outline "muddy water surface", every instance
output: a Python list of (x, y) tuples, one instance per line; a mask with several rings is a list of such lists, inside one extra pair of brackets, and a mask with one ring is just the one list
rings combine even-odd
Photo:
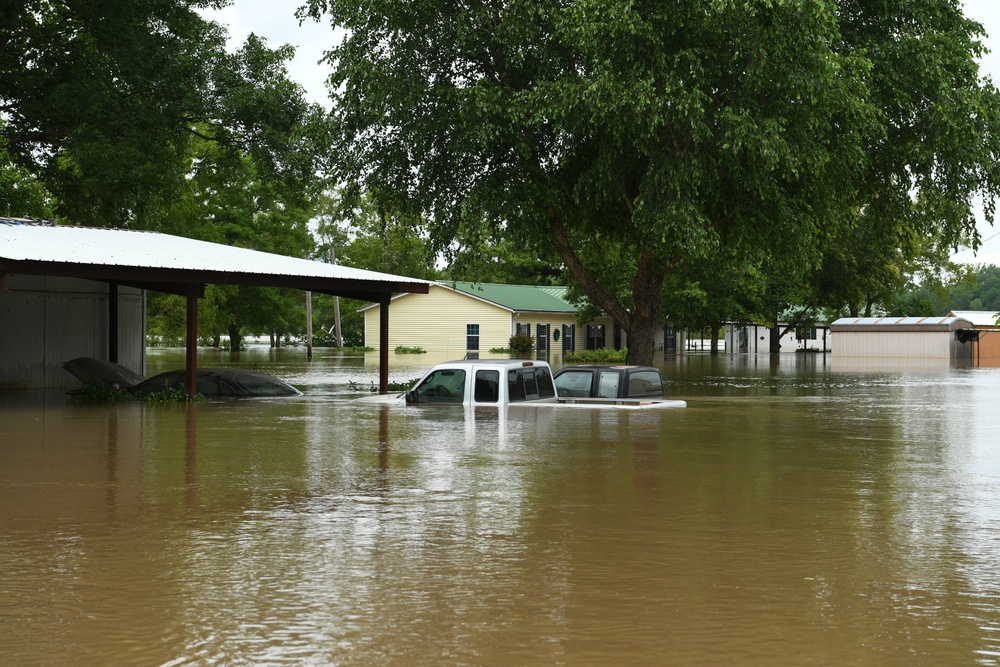
[[(669, 394), (689, 400), (688, 409), (640, 413), (569, 410), (475, 412), (453, 407), (385, 408), (355, 403), (347, 382), (368, 386), (377, 373), (374, 359), (304, 358), (302, 351), (264, 352), (241, 359), (292, 380), (306, 395), (289, 400), (203, 402), (192, 406), (125, 404), (108, 407), (73, 403), (60, 392), (0, 395), (0, 664), (25, 665), (431, 665), (866, 665), (1000, 665), (1000, 371), (989, 369), (838, 369), (822, 358), (740, 359), (662, 361)], [(394, 365), (392, 379), (411, 379), (432, 359)], [(175, 352), (150, 355), (150, 372), (181, 363)]]

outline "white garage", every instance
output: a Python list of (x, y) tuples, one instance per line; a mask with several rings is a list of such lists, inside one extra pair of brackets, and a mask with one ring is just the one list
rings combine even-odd
[(964, 363), (972, 360), (975, 328), (969, 320), (958, 317), (934, 317), (841, 318), (831, 324), (833, 339), (832, 351), (834, 358), (903, 359), (936, 359)]

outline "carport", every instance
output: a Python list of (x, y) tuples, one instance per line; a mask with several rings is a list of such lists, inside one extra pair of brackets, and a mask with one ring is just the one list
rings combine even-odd
[(7, 292), (11, 275), (25, 275), (80, 278), (109, 284), (109, 360), (117, 361), (117, 289), (119, 285), (180, 295), (187, 298), (186, 358), (188, 391), (194, 394), (197, 347), (198, 301), (203, 295), (207, 284), (292, 288), (380, 303), (379, 389), (383, 394), (388, 391), (389, 304), (393, 294), (403, 292), (427, 294), (430, 283), (423, 280), (329, 264), (153, 232), (59, 226), (50, 222), (0, 217), (0, 292)]

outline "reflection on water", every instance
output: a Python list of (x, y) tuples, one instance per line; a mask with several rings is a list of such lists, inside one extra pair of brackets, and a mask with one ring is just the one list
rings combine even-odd
[[(691, 358), (662, 361), (669, 393), (688, 400), (687, 410), (641, 412), (467, 409), (453, 406), (391, 407), (352, 403), (346, 380), (368, 383), (377, 371), (363, 359), (304, 361), (304, 352), (289, 349), (258, 363), (266, 370), (291, 377), (307, 394), (291, 399), (170, 405), (79, 406), (53, 395), (0, 396), (0, 653), (9, 664), (477, 664), (701, 664), (998, 664), (1000, 660), (1000, 419), (994, 406), (1000, 373), (992, 369), (837, 370), (823, 358)], [(419, 376), (423, 359), (392, 369), (399, 380)], [(176, 363), (169, 353), (151, 354), (151, 365)]]

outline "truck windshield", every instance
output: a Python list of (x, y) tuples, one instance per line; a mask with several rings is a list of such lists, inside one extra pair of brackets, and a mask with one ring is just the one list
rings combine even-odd
[(558, 392), (561, 397), (586, 397), (590, 396), (593, 373), (587, 369), (582, 371), (564, 371), (557, 377), (555, 381)]
[(462, 403), (464, 396), (465, 380), (466, 374), (464, 370), (458, 369), (443, 369), (432, 372), (411, 394), (412, 400), (416, 402)]

